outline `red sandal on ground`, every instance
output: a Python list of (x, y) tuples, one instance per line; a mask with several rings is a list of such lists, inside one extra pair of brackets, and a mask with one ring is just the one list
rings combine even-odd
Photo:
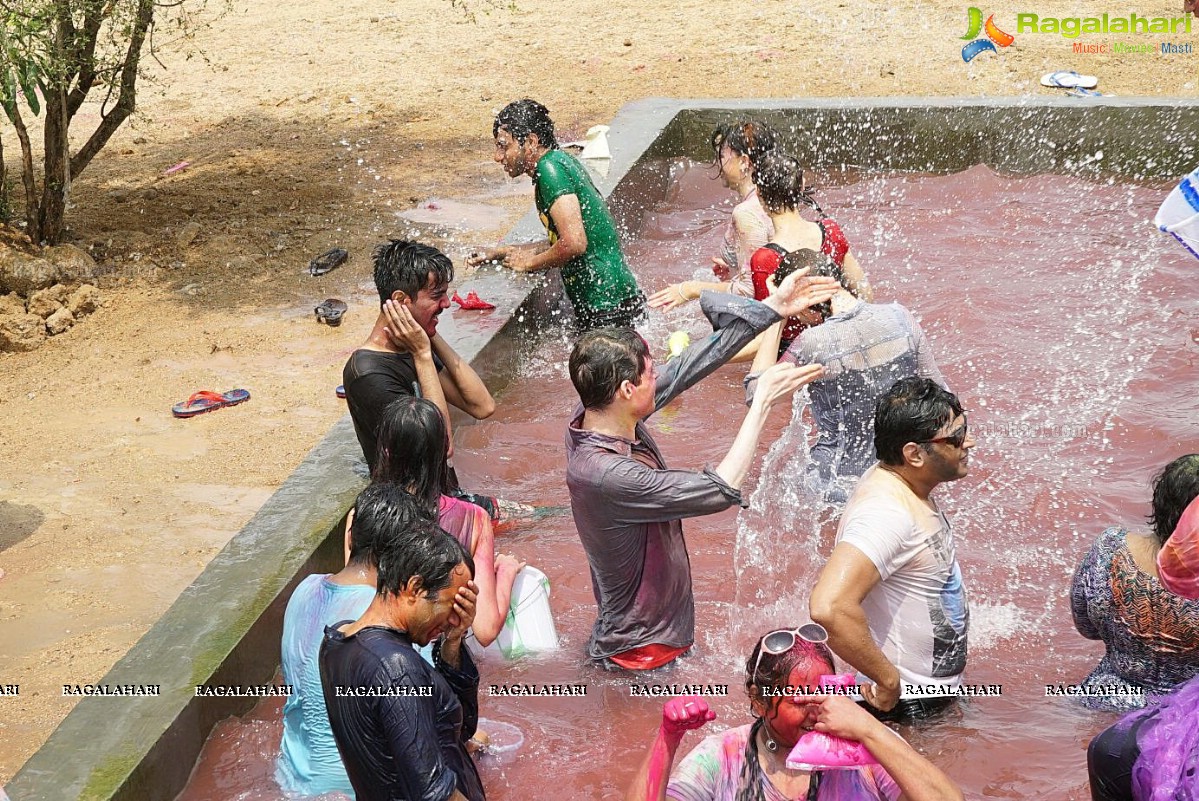
[(172, 408), (173, 415), (178, 418), (188, 418), (217, 409), (242, 403), (250, 399), (250, 393), (244, 389), (233, 389), (223, 394), (208, 390), (202, 390), (195, 393), (182, 403), (175, 404)]

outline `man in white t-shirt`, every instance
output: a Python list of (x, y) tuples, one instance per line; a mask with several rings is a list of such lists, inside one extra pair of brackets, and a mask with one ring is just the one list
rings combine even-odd
[(810, 600), (810, 617), (828, 630), (831, 649), (874, 684), (863, 687), (863, 697), (879, 716), (895, 720), (925, 717), (951, 704), (965, 668), (969, 614), (950, 524), (929, 494), (939, 484), (966, 476), (970, 449), (976, 444), (968, 434), (966, 417), (956, 396), (929, 379), (914, 377), (899, 381), (880, 399), (875, 416), (875, 448), (880, 461), (865, 473), (845, 506), (833, 552), (818, 579)]

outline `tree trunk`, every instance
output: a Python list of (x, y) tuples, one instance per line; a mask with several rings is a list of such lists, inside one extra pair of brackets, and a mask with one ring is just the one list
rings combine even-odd
[(71, 117), (68, 111), (67, 93), (71, 76), (77, 72), (78, 66), (70, 63), (70, 57), (74, 52), (74, 32), (68, 0), (56, 0), (56, 27), (53, 43), (55, 56), (59, 63), (67, 65), (66, 77), (47, 82), (43, 89), (45, 108), (43, 175), (42, 196), (38, 211), (39, 240), (56, 245), (63, 232), (66, 207), (71, 181), (71, 160), (68, 135)]
[(31, 144), (27, 128), (18, 109), (14, 108), (9, 118), (15, 129), (21, 146), (22, 160), (22, 176), (25, 193), (25, 212), (27, 227), (27, 234), (35, 243), (41, 239), (38, 215), (38, 208), (33, 156)]
[(9, 210), (9, 203), (6, 168), (4, 159), (3, 142), (3, 137), (0, 137), (0, 218), (0, 222), (7, 222)]
[(67, 134), (70, 122), (66, 115), (66, 95), (61, 87), (47, 87), (45, 94), (46, 108), (44, 135), (44, 175), (42, 196), (38, 215), (40, 239), (34, 241), (44, 241), (50, 244), (56, 244), (63, 233), (66, 204), (71, 181), (69, 144)]

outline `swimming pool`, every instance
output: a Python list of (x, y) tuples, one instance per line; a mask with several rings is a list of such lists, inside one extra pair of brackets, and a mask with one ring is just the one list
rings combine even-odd
[[(1195, 448), (1199, 404), (1192, 379), (1199, 360), (1196, 264), (1148, 223), (1166, 187), (1058, 176), (1005, 177), (981, 165), (949, 175), (837, 172), (820, 200), (843, 227), (883, 301), (899, 300), (919, 317), (950, 385), (962, 398), (978, 441), (968, 478), (937, 491), (953, 521), (973, 615), (967, 681), (1002, 686), (1002, 696), (976, 698), (935, 722), (902, 730), (913, 744), (960, 783), (968, 798), (1086, 798), (1085, 742), (1113, 719), (1045, 695), (1045, 686), (1081, 681), (1103, 650), (1073, 632), (1067, 598), (1070, 576), (1085, 550), (1107, 524), (1139, 525), (1147, 510), (1149, 476), (1167, 461)], [(697, 645), (693, 655), (645, 680), (593, 669), (582, 654), (595, 610), (584, 558), (569, 516), (552, 517), (503, 536), (499, 548), (521, 555), (550, 575), (562, 651), (534, 659), (482, 664), (481, 716), (518, 725), (526, 739), (519, 754), (500, 765), (483, 756), (479, 762), (490, 799), (547, 797), (547, 766), (552, 765), (554, 796), (618, 798), (657, 728), (662, 698), (633, 697), (633, 683), (729, 684), (729, 697), (712, 699), (720, 718), (709, 729), (749, 722), (742, 686), (744, 657), (761, 631), (805, 618), (807, 593), (831, 544), (834, 527), (828, 510), (810, 508), (793, 488), (804, 457), (802, 401), (792, 435), (788, 413), (776, 412), (750, 484), (750, 508), (686, 522), (697, 603)], [(551, 333), (533, 345), (490, 420), (457, 429), (456, 463), (470, 485), (523, 501), (548, 505), (565, 504), (563, 428), (575, 401), (564, 366), (569, 342)], [(710, 167), (676, 159), (663, 167), (670, 180), (666, 200), (649, 209), (626, 252), (646, 290), (705, 271), (730, 206)], [(740, 420), (743, 366), (723, 368), (651, 420), (669, 465), (695, 467), (720, 461)], [(268, 705), (248, 720), (229, 722), (215, 738), (183, 798), (281, 799), (268, 778), (279, 726)], [(586, 684), (586, 697), (528, 698), (488, 697), (488, 684)], [(652, 319), (644, 333), (660, 354), (672, 329), (703, 330), (695, 304)]]
[[(1082, 178), (1102, 188), (1117, 180), (1138, 182), (1175, 179), (1199, 163), (1199, 145), (1191, 134), (1199, 124), (1199, 103), (1184, 99), (1106, 98), (1090, 100), (1039, 98), (854, 98), (850, 100), (745, 101), (646, 99), (627, 104), (611, 123), (612, 162), (606, 177), (596, 181), (625, 231), (648, 230), (645, 247), (661, 249), (672, 277), (692, 263), (679, 261), (695, 244), (689, 238), (715, 234), (726, 211), (712, 207), (723, 199), (717, 186), (696, 172), (690, 180), (678, 180), (677, 157), (706, 158), (712, 125), (737, 114), (766, 119), (784, 132), (787, 148), (837, 173), (837, 181), (849, 187), (862, 174), (938, 173), (962, 172), (981, 162), (1006, 175), (1054, 174)], [(142, 638), (99, 683), (160, 685), (160, 695), (128, 699), (90, 698), (82, 700), (7, 786), (14, 798), (53, 801), (69, 798), (169, 801), (183, 788), (206, 739), (219, 720), (247, 713), (253, 702), (245, 698), (196, 696), (194, 684), (257, 684), (269, 681), (277, 666), (282, 610), (292, 589), (307, 573), (334, 569), (340, 556), (339, 520), (366, 479), (354, 469), (360, 455), (347, 418), (343, 418), (242, 530)], [(755, 495), (755, 509), (743, 514), (744, 525), (722, 517), (688, 528), (693, 560), (726, 572), (730, 553), (739, 579), (732, 591), (738, 603), (759, 607), (782, 588), (779, 619), (789, 619), (785, 609), (803, 606), (792, 599), (800, 580), (815, 570), (809, 546), (802, 547), (804, 526), (788, 524), (795, 512), (790, 506), (772, 513), (764, 501), (787, 494), (784, 481), (776, 491)], [(543, 321), (552, 293), (536, 290), (536, 280), (506, 273), (476, 276), (470, 284), (500, 307), (494, 313), (443, 318), (441, 329), (503, 399), (508, 384), (526, 372), (517, 356), (530, 339), (529, 327)], [(1127, 416), (1143, 434), (1139, 439), (1124, 430), (1117, 447), (1158, 448), (1162, 425), (1169, 423), (1171, 442), (1185, 442), (1186, 421), (1194, 417), (1194, 403), (1169, 396), (1161, 403), (1152, 400), (1159, 387), (1146, 371), (1127, 393), (1149, 405), (1124, 402), (1117, 418)], [(1060, 208), (1074, 209), (1072, 192), (1088, 193), (1091, 183), (1070, 181), (1045, 218), (1064, 221), (1053, 228), (1049, 244), (1070, 251), (1072, 231), (1091, 226), (1120, 242), (1129, 220), (1140, 219), (1139, 204), (1126, 219), (1127, 201), (1100, 219), (1085, 211), (1064, 220)], [(1024, 582), (1049, 576), (1041, 562), (1054, 562), (1054, 547), (1035, 531), (1029, 542), (980, 543), (982, 567), (990, 548), (994, 569), (1012, 573), (1011, 594)], [(1023, 225), (1020, 215), (999, 206), (974, 211), (975, 232), (947, 220), (963, 258), (972, 265), (1002, 256), (982, 247), (1002, 238), (988, 232), (992, 223)], [(863, 212), (876, 200), (880, 211), (851, 235), (867, 263), (896, 249), (891, 201), (902, 204), (897, 193), (892, 196), (861, 200)], [(1013, 460), (1026, 460), (1051, 444), (1069, 445), (1046, 431), (1075, 431), (1067, 423), (1047, 421), (1043, 403), (1039, 414), (996, 420), (993, 432), (1026, 439), (1033, 451), (1014, 451)], [(560, 611), (564, 600), (579, 602), (574, 628), (583, 637), (590, 622), (590, 597), (584, 575), (574, 575), (578, 553), (562, 561), (569, 593), (554, 602)], [(1185, 375), (1193, 345), (1184, 332), (1194, 319), (1185, 314), (1171, 321), (1171, 375)], [(1127, 499), (1144, 495), (1143, 469), (1134, 463), (1133, 474), (1106, 472), (1104, 490)], [(520, 421), (531, 436), (549, 437), (534, 453), (556, 454), (562, 422), (534, 417)], [(1129, 506), (1087, 487), (1073, 489), (1098, 520)], [(1060, 521), (1066, 489), (1045, 485), (1033, 502), (1032, 509)], [(667, 446), (668, 457), (677, 465), (724, 453), (715, 443), (706, 451), (686, 441)], [(930, 325), (936, 321), (942, 298), (931, 295), (913, 303), (898, 277), (895, 292)], [(1015, 328), (992, 332), (1002, 346), (1035, 329), (1011, 302), (1004, 310), (1020, 320)], [(703, 630), (707, 619), (701, 617), (700, 645), (708, 649), (723, 636), (743, 636), (748, 643), (756, 633), (733, 628)], [(529, 540), (537, 548), (566, 548), (574, 540), (560, 525), (544, 527), (545, 541)], [(706, 394), (722, 379), (717, 375), (680, 402), (706, 408), (727, 399)], [(642, 719), (652, 728), (655, 713), (620, 707), (626, 717), (607, 729), (626, 733)], [(478, 469), (512, 474), (515, 488), (534, 487), (522, 467), (496, 461)], [(919, 219), (965, 217), (969, 212), (936, 199)], [(659, 205), (672, 191), (690, 186), (701, 194), (672, 211)], [(1081, 329), (1112, 333), (1103, 310), (1089, 307)], [(729, 618), (731, 605), (698, 586), (701, 613), (706, 606)], [(534, 213), (529, 215), (509, 234), (513, 241), (542, 231)], [(570, 393), (568, 386), (540, 379), (529, 408), (536, 411), (545, 391)], [(1009, 604), (993, 616), (1008, 627), (1029, 624)], [(1033, 622), (1047, 618), (1057, 607), (1047, 601), (1046, 590), (1027, 590), (1041, 604)], [(1042, 387), (1057, 402), (1072, 402), (1076, 397), (1049, 380)], [(664, 409), (657, 419), (664, 426), (699, 419)], [(232, 752), (228, 758), (242, 775), (260, 763)], [(1010, 271), (995, 274), (1001, 289), (1028, 260), (1023, 252)], [(856, 201), (835, 211), (841, 222), (857, 224)], [(987, 484), (987, 493), (1024, 491), (1011, 481)], [(1032, 564), (1014, 571), (1005, 564), (1009, 551)], [(551, 659), (546, 668), (566, 681), (573, 674)], [(994, 286), (975, 288), (987, 303), (998, 301)], [(1094, 647), (1065, 632), (1073, 647), (1096, 654)], [(705, 443), (714, 435), (705, 421), (695, 429)], [(542, 346), (535, 357), (553, 363), (553, 351)], [(984, 477), (989, 463), (976, 459), (976, 477)], [(1036, 253), (1043, 241), (1025, 238), (1026, 249)], [(596, 775), (608, 776), (607, 763), (594, 762)], [(1017, 716), (991, 722), (1000, 727), (1023, 720)], [(515, 673), (538, 680), (539, 667)], [(956, 341), (959, 356), (976, 345)], [(1049, 367), (1031, 372), (1038, 379), (1049, 377)], [(675, 228), (683, 232), (686, 243), (668, 235)], [(1019, 760), (1004, 762), (1017, 777)], [(783, 448), (774, 458), (790, 459), (791, 449)], [(826, 544), (832, 534), (828, 527), (818, 537)], [(767, 476), (784, 475), (785, 468), (771, 468)], [(1066, 556), (1053, 570), (1068, 571)], [(573, 642), (581, 664), (581, 640)], [(665, 226), (666, 234), (654, 234), (654, 226)], [(984, 634), (975, 620), (976, 641)], [(831, 211), (840, 202), (826, 197)], [(545, 371), (534, 359), (529, 369)], [(1029, 643), (1013, 640), (1031, 654)], [(723, 378), (733, 388), (736, 375)], [(531, 735), (528, 750), (538, 745)], [(977, 619), (979, 597), (973, 596)], [(663, 324), (662, 336), (674, 321)], [(526, 449), (512, 451), (520, 459)]]

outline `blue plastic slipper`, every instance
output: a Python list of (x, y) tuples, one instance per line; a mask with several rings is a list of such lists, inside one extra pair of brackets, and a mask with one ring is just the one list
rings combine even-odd
[(1098, 78), (1094, 76), (1082, 75), (1075, 71), (1056, 71), (1044, 75), (1041, 79), (1041, 85), (1053, 88), (1073, 88), (1094, 89), (1098, 83)]

